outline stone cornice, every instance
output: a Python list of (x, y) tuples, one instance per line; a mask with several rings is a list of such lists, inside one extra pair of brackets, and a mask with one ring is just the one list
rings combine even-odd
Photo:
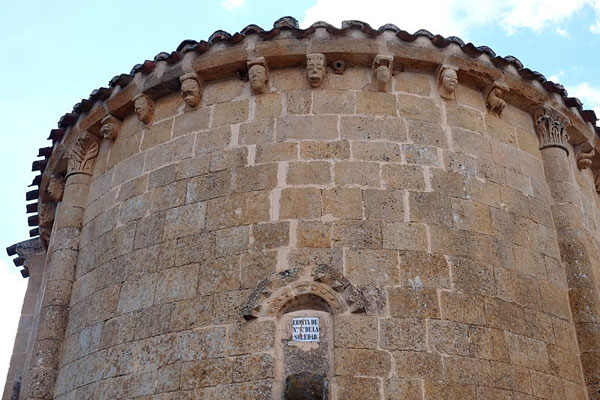
[(86, 131), (98, 136), (104, 118), (109, 114), (121, 119), (134, 112), (134, 98), (143, 93), (154, 100), (180, 90), (180, 76), (195, 72), (204, 82), (238, 76), (245, 76), (249, 59), (263, 56), (271, 69), (302, 66), (308, 53), (324, 53), (327, 63), (341, 58), (350, 65), (371, 68), (377, 55), (383, 52), (393, 57), (393, 68), (433, 73), (439, 65), (449, 60), (457, 68), (460, 82), (483, 92), (494, 81), (500, 80), (510, 89), (503, 101), (524, 109), (549, 102), (572, 122), (571, 137), (575, 132), (574, 143), (587, 141), (595, 147), (600, 146), (597, 136), (600, 128), (594, 126), (596, 117), (593, 111), (584, 110), (579, 99), (569, 97), (562, 86), (546, 80), (542, 74), (523, 67), (519, 60), (511, 56), (499, 57), (487, 46), (477, 47), (456, 37), (444, 37), (422, 30), (411, 34), (392, 25), (384, 25), (377, 30), (360, 21), (344, 21), (340, 29), (323, 22), (318, 22), (305, 29), (300, 29), (296, 20), (290, 17), (284, 17), (275, 22), (273, 29), (267, 31), (253, 24), (232, 35), (218, 30), (206, 41), (185, 40), (171, 53), (162, 52), (155, 57), (135, 66), (129, 74), (122, 74), (112, 78), (108, 87), (94, 90), (88, 98), (75, 105), (72, 112), (65, 114), (59, 121), (59, 128), (51, 132), (52, 147), (48, 149), (41, 178), (36, 178), (41, 200), (47, 198), (46, 189), (49, 177), (65, 173), (65, 153), (82, 133)]

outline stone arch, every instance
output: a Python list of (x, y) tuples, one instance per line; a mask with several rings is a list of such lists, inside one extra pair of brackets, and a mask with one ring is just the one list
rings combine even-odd
[(294, 302), (300, 302), (311, 297), (320, 300), (328, 309), (326, 310), (334, 314), (353, 313), (364, 312), (366, 307), (366, 300), (364, 294), (346, 278), (341, 273), (326, 265), (323, 264), (316, 266), (290, 269), (276, 274), (260, 282), (242, 307), (241, 312), (246, 320), (265, 316), (278, 316), (282, 313), (294, 309)]

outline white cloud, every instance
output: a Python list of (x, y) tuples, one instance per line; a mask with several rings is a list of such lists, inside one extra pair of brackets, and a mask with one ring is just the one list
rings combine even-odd
[(600, 88), (594, 87), (587, 83), (586, 81), (575, 86), (570, 86), (566, 88), (570, 96), (577, 97), (582, 101), (584, 105), (584, 109), (593, 109), (598, 117), (600, 117)]
[(341, 26), (341, 21), (351, 19), (360, 19), (371, 24), (376, 28), (386, 23), (393, 23), (402, 29), (412, 32), (424, 28), (443, 35), (457, 35), (467, 39), (469, 30), (474, 27), (495, 24), (500, 25), (509, 35), (519, 29), (527, 29), (538, 31), (549, 29), (560, 34), (565, 31), (555, 26), (585, 8), (592, 9), (599, 17), (598, 28), (600, 32), (600, 0), (573, 0), (569, 1), (559, 0), (490, 0), (483, 2), (472, 2), (468, 0), (437, 0), (410, 2), (399, 2), (395, 0), (381, 0), (366, 7), (363, 0), (347, 0), (341, 5), (337, 0), (317, 0), (316, 4), (306, 10), (302, 26), (306, 27), (317, 20), (324, 20), (337, 26)]
[(590, 31), (594, 34), (600, 35), (600, 19), (596, 21), (595, 24), (591, 25), (590, 26)]
[(547, 79), (554, 82), (559, 82), (561, 78), (565, 75), (565, 71), (563, 70), (562, 70), (557, 73), (548, 77)]
[(27, 280), (22, 278), (19, 273), (15, 273), (17, 269), (12, 265), (7, 265), (5, 261), (0, 260), (0, 304), (2, 304), (2, 325), (0, 329), (0, 380), (1, 386), (3, 389), (9, 366), (21, 311), (21, 307), (25, 292)]
[(558, 27), (555, 30), (556, 33), (560, 36), (567, 37), (567, 38), (571, 36), (569, 34), (565, 29)]
[(222, 6), (229, 11), (242, 7), (245, 2), (245, 0), (223, 0), (221, 3)]

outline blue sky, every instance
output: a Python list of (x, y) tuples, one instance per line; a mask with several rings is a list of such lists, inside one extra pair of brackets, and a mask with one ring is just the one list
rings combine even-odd
[(205, 40), (218, 28), (233, 33), (252, 23), (267, 29), (281, 16), (292, 15), (305, 27), (320, 19), (338, 26), (343, 19), (358, 19), (370, 23), (374, 28), (390, 22), (411, 33), (423, 27), (434, 33), (458, 36), (477, 45), (487, 45), (500, 55), (512, 55), (520, 59), (526, 67), (536, 70), (566, 86), (570, 94), (579, 97), (587, 108), (593, 108), (600, 115), (600, 0), (489, 0), (478, 5), (469, 0), (456, 0), (417, 2), (381, 0), (377, 2), (321, 0), (285, 2), (261, 0), (230, 0), (209, 2), (148, 0), (142, 1), (36, 1), (20, 2), (0, 0), (0, 52), (4, 58), (0, 66), (0, 119), (3, 131), (0, 137), (0, 176), (4, 192), (0, 199), (3, 227), (0, 231), (0, 299), (3, 321), (15, 321), (0, 326), (0, 385), (4, 382), (25, 283), (2, 248), (28, 238), (25, 209), (25, 191), (35, 174), (29, 172), (38, 148), (48, 146), (46, 138), (60, 117), (94, 89), (106, 85), (114, 75), (130, 71), (133, 66), (163, 51), (173, 51), (183, 39)]

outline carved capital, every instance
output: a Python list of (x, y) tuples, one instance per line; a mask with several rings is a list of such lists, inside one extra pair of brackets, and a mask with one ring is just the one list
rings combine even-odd
[(501, 81), (496, 80), (489, 85), (485, 90), (486, 106), (489, 112), (498, 116), (500, 116), (506, 105), (506, 102), (503, 100), (510, 90), (507, 84)]
[(99, 148), (99, 139), (95, 136), (88, 132), (84, 132), (71, 147), (68, 154), (67, 177), (76, 174), (81, 174), (92, 175)]
[(568, 153), (567, 143), (568, 139), (567, 127), (570, 125), (570, 121), (556, 110), (550, 107), (539, 107), (534, 111), (533, 116), (537, 135), (539, 142), (539, 150), (550, 147), (558, 147), (564, 149)]
[(595, 154), (595, 150), (590, 143), (586, 141), (576, 146), (575, 147), (575, 156), (578, 168), (583, 169), (590, 168), (592, 165), (592, 158)]

